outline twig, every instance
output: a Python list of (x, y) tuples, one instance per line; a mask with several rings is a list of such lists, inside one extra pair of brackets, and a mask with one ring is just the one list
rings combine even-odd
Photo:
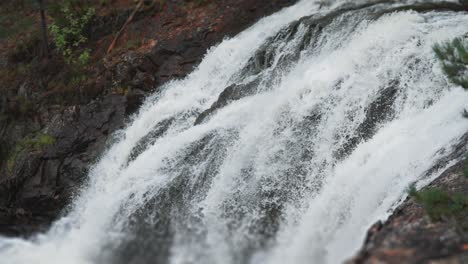
[(134, 16), (141, 7), (143, 4), (144, 0), (140, 0), (140, 1), (137, 5), (134, 10), (124, 24), (121, 29), (120, 29), (110, 45), (107, 51), (108, 55), (111, 52), (115, 45), (118, 39), (122, 33), (125, 29), (127, 25), (131, 22)]

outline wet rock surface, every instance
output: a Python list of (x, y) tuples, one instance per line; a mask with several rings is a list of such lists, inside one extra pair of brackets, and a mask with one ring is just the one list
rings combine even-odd
[[(423, 206), (412, 198), (407, 198), (393, 213), (386, 222), (376, 222), (369, 230), (361, 250), (356, 257), (346, 263), (367, 263), (468, 263), (468, 231), (465, 226), (468, 221), (466, 217), (458, 222), (448, 217), (438, 220), (431, 219)], [(450, 194), (461, 193), (468, 196), (468, 181), (463, 172), (466, 168), (466, 161), (462, 160), (448, 169), (438, 178), (423, 189), (438, 188)], [(468, 135), (465, 135), (451, 156), (453, 158), (462, 157), (468, 150)], [(448, 159), (440, 162), (439, 166), (435, 165), (434, 170), (447, 165)]]
[[(145, 97), (170, 79), (184, 77), (200, 62), (207, 49), (226, 37), (234, 35), (258, 19), (294, 2), (290, 0), (237, 0), (222, 0), (191, 13), (175, 8), (169, 14), (150, 16), (138, 15), (120, 41), (120, 47), (133, 35), (146, 36), (139, 48), (116, 50), (117, 55), (104, 59), (95, 65), (92, 76), (79, 87), (80, 96), (71, 98), (64, 106), (51, 103), (58, 94), (57, 90), (42, 92), (45, 84), (35, 80), (38, 73), (31, 73), (30, 78), (14, 85), (0, 96), (0, 157), (5, 156), (0, 164), (0, 234), (11, 236), (28, 236), (38, 231), (46, 230), (50, 223), (60, 215), (85, 181), (89, 168), (105, 149), (115, 131), (123, 127), (128, 116), (136, 112)], [(467, 263), (468, 238), (465, 230), (461, 231), (448, 219), (436, 222), (432, 221), (421, 206), (411, 199), (407, 199), (385, 223), (376, 223), (370, 230), (362, 250), (350, 263)], [(371, 137), (377, 125), (392, 115), (391, 109), (397, 90), (390, 84), (383, 95), (371, 106), (358, 134), (336, 155), (345, 156), (363, 139)], [(254, 82), (246, 84), (235, 84), (226, 88), (212, 107), (201, 113), (194, 124), (199, 124), (206, 121), (212, 113), (232, 102), (255, 93), (258, 85)], [(296, 34), (300, 22), (310, 26), (298, 49), (305, 50), (308, 45), (314, 45), (315, 37), (329, 22), (331, 18), (345, 12), (345, 10), (322, 18), (309, 17), (297, 22), (276, 36), (287, 39)], [(171, 233), (168, 211), (171, 206), (165, 196), (177, 196), (177, 190), (186, 182), (177, 181), (157, 199), (159, 206), (157, 213), (166, 216), (156, 229), (150, 229), (141, 224), (137, 214), (133, 220), (142, 240), (149, 231)], [(461, 162), (449, 169), (430, 185), (452, 192), (462, 192), (468, 195), (468, 181), (462, 174), (463, 166)], [(109, 25), (120, 28), (103, 17), (98, 26), (92, 30), (93, 40), (97, 42), (95, 54), (103, 53), (111, 39)], [(281, 61), (273, 67), (268, 42), (250, 62), (249, 70), (253, 76), (265, 68), (281, 68)], [(27, 135), (45, 133), (53, 138), (55, 142), (36, 148), (15, 148)], [(441, 10), (466, 11), (468, 6), (464, 0), (464, 6), (452, 3), (403, 7), (392, 11), (408, 9), (423, 12), (437, 9)], [(155, 132), (142, 139), (132, 153), (130, 160), (162, 133), (172, 120), (167, 120)], [(132, 259), (133, 255), (146, 250), (130, 243), (122, 245), (128, 255), (122, 258), (124, 262), (139, 261), (143, 263), (148, 259)], [(466, 151), (466, 138), (454, 154), (433, 169), (444, 168), (451, 159), (461, 157)], [(305, 127), (311, 129), (320, 115), (312, 113)], [(59, 68), (52, 63), (44, 64), (43, 71), (60, 72)], [(167, 247), (157, 256), (144, 256), (149, 259), (166, 258), (168, 251)], [(113, 17), (121, 25), (127, 17), (127, 13)], [(0, 54), (0, 65), (7, 65), (9, 60)], [(294, 53), (282, 60), (296, 60), (299, 53)], [(276, 208), (267, 208), (268, 214), (275, 218)], [(9, 164), (12, 152), (16, 153), (13, 165)], [(192, 162), (189, 155), (181, 164)], [(154, 213), (155, 208), (143, 208)], [(28, 101), (40, 102), (31, 106)], [(28, 111), (28, 115), (16, 114)], [(383, 14), (375, 14), (374, 19)], [(172, 237), (168, 234), (159, 237)]]
[[(144, 38), (135, 49), (126, 48), (116, 49), (115, 53), (100, 60), (93, 66), (91, 74), (75, 88), (79, 92), (62, 99), (63, 91), (49, 88), (55, 76), (61, 76), (61, 66), (52, 60), (39, 67), (43, 72), (33, 69), (22, 82), (10, 78), (0, 82), (1, 93), (0, 98), (0, 234), (10, 236), (28, 236), (36, 232), (46, 230), (52, 221), (59, 217), (85, 181), (89, 168), (104, 150), (113, 133), (124, 126), (128, 116), (136, 111), (146, 96), (170, 79), (184, 77), (200, 62), (208, 48), (239, 32), (259, 19), (295, 2), (295, 0), (222, 0), (188, 11), (175, 5), (167, 12), (160, 12), (152, 15), (146, 10), (139, 13), (120, 39), (117, 46), (129, 45), (127, 39)], [(109, 34), (109, 25), (116, 28), (125, 20), (129, 12), (122, 15), (101, 16), (90, 30), (94, 56), (102, 56), (113, 36)], [(1, 61), (16, 67), (15, 60), (1, 54)], [(50, 142), (40, 143), (43, 133), (51, 138)], [(58, 97), (61, 101), (57, 104)]]
[(0, 182), (1, 194), (1, 200), (4, 212), (0, 219), (0, 232), (7, 235), (21, 235), (46, 228), (49, 222), (58, 216), (59, 211), (67, 204), (72, 196), (77, 193), (79, 187), (82, 183), (90, 165), (103, 150), (110, 133), (122, 127), (124, 122), (126, 97), (114, 95), (81, 106), (72, 106), (62, 111), (50, 113), (51, 118), (43, 129), (56, 141), (41, 150), (25, 150), (18, 154), (10, 175), (2, 178)]

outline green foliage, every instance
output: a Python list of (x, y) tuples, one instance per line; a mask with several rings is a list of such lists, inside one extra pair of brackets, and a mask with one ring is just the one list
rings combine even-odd
[(84, 82), (85, 80), (86, 82), (86, 76), (84, 75), (77, 75), (73, 77), (72, 77), (68, 85), (70, 87), (74, 87), (78, 86)]
[(52, 5), (50, 13), (55, 21), (49, 26), (51, 34), (54, 38), (55, 44), (67, 63), (78, 63), (84, 65), (88, 63), (90, 59), (90, 49), (80, 50), (80, 47), (85, 44), (88, 40), (85, 34), (86, 29), (94, 16), (95, 10), (84, 3), (79, 1), (67, 0), (56, 5)]
[(42, 133), (38, 133), (26, 137), (17, 143), (12, 151), (9, 155), (7, 162), (7, 171), (12, 172), (16, 163), (16, 161), (20, 153), (24, 151), (42, 151), (46, 147), (55, 144), (55, 138), (47, 134)]
[(130, 50), (138, 48), (141, 44), (140, 40), (132, 39), (133, 40), (128, 40), (125, 45), (125, 49)]
[(31, 143), (34, 149), (42, 149), (47, 146), (52, 145), (55, 143), (55, 138), (47, 134), (39, 133), (37, 136)]
[(468, 44), (466, 40), (461, 38), (457, 38), (452, 41), (441, 44), (436, 44), (433, 48), (436, 55), (442, 64), (442, 69), (449, 79), (453, 83), (461, 86), (466, 89), (468, 89)]
[(430, 218), (434, 221), (438, 221), (449, 218), (450, 219), (455, 219), (458, 223), (463, 225), (464, 218), (468, 217), (468, 197), (462, 193), (458, 193), (450, 194), (441, 190), (437, 188), (428, 188), (424, 190), (419, 191), (418, 192), (413, 184), (408, 191), (410, 196), (417, 202), (423, 206)]
[(107, 6), (109, 4), (109, 0), (101, 0), (99, 1), (101, 6)]
[(414, 183), (410, 185), (407, 190), (409, 196), (412, 197), (416, 196), (417, 194), (417, 190)]
[(91, 58), (90, 51), (89, 49), (85, 49), (78, 57), (78, 60), (79, 64), (83, 65), (87, 65), (90, 61)]

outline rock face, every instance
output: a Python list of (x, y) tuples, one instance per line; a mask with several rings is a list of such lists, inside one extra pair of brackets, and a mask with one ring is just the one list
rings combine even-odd
[(63, 207), (71, 196), (77, 191), (77, 187), (82, 181), (90, 164), (104, 147), (107, 138), (109, 133), (121, 127), (124, 121), (126, 99), (122, 96), (110, 95), (101, 100), (92, 102), (83, 106), (73, 106), (62, 111), (49, 113), (53, 115), (45, 126), (44, 130), (55, 139), (55, 143), (40, 151), (26, 151), (18, 155), (12, 174), (1, 181), (3, 213), (0, 213), (0, 231), (5, 234), (18, 235), (26, 234), (46, 227), (48, 223), (56, 217), (59, 209)]
[[(185, 76), (200, 62), (207, 49), (224, 38), (236, 34), (259, 19), (295, 2), (295, 0), (221, 0), (189, 11), (175, 4), (167, 11), (153, 15), (145, 11), (139, 13), (123, 35), (117, 46), (125, 46), (128, 39), (139, 37), (144, 39), (137, 49), (119, 49), (114, 56), (107, 56), (95, 63), (91, 74), (76, 87), (80, 96), (64, 97), (65, 104), (57, 104), (57, 98), (61, 98), (63, 91), (41, 89), (51, 85), (52, 81), (36, 78), (42, 74), (38, 69), (28, 74), (26, 79), (20, 82), (0, 82), (0, 178), (0, 235), (15, 236), (25, 236), (47, 229), (51, 222), (58, 217), (84, 182), (89, 168), (104, 150), (111, 134), (125, 125), (126, 117), (137, 110), (145, 96), (154, 91), (162, 84), (171, 79)], [(105, 16), (99, 18), (92, 30), (92, 47), (96, 57), (102, 56), (113, 36), (109, 35), (110, 18)], [(60, 65), (51, 60), (41, 70), (52, 79), (61, 74)], [(126, 15), (112, 18), (119, 26), (126, 20)], [(51, 139), (43, 142), (42, 134), (46, 134)], [(6, 56), (1, 53), (0, 60), (7, 61)], [(9, 67), (17, 67), (16, 62), (10, 62)]]
[[(369, 263), (468, 263), (468, 231), (466, 227), (468, 223), (468, 214), (464, 214), (463, 219), (456, 221), (450, 218), (446, 217), (436, 221), (429, 217), (424, 207), (412, 198), (407, 198), (394, 212), (386, 222), (377, 222), (369, 230), (363, 246), (357, 256), (348, 262), (356, 264)], [(461, 161), (446, 170), (442, 175), (425, 188), (438, 188), (450, 194), (461, 193), (468, 196), (468, 181), (463, 172), (466, 168), (466, 161)], [(468, 146), (467, 136), (465, 136), (453, 154), (453, 158), (467, 152)]]

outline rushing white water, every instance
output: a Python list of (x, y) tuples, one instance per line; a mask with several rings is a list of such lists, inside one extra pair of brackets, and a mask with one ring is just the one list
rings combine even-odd
[[(460, 114), (468, 104), (468, 95), (459, 87), (451, 86), (443, 75), (432, 51), (432, 45), (465, 34), (468, 21), (466, 13), (446, 12), (417, 13), (413, 11), (391, 12), (376, 16), (380, 12), (402, 4), (381, 4), (338, 12), (344, 1), (324, 5), (316, 1), (305, 0), (262, 20), (248, 30), (210, 50), (199, 67), (188, 78), (166, 84), (162, 92), (151, 96), (127, 128), (117, 134), (114, 143), (91, 170), (89, 183), (75, 202), (71, 213), (54, 224), (51, 230), (30, 240), (0, 238), (0, 260), (6, 264), (47, 263), (205, 263), (337, 263), (349, 257), (358, 249), (368, 227), (378, 219), (383, 219), (405, 194), (407, 186), (422, 179), (435, 162), (449, 153), (450, 148), (468, 129), (468, 124)], [(216, 101), (225, 88), (230, 86), (241, 95), (193, 126), (196, 118)], [(288, 26), (292, 22), (310, 14), (314, 16)], [(429, 175), (435, 178), (441, 171)]]

